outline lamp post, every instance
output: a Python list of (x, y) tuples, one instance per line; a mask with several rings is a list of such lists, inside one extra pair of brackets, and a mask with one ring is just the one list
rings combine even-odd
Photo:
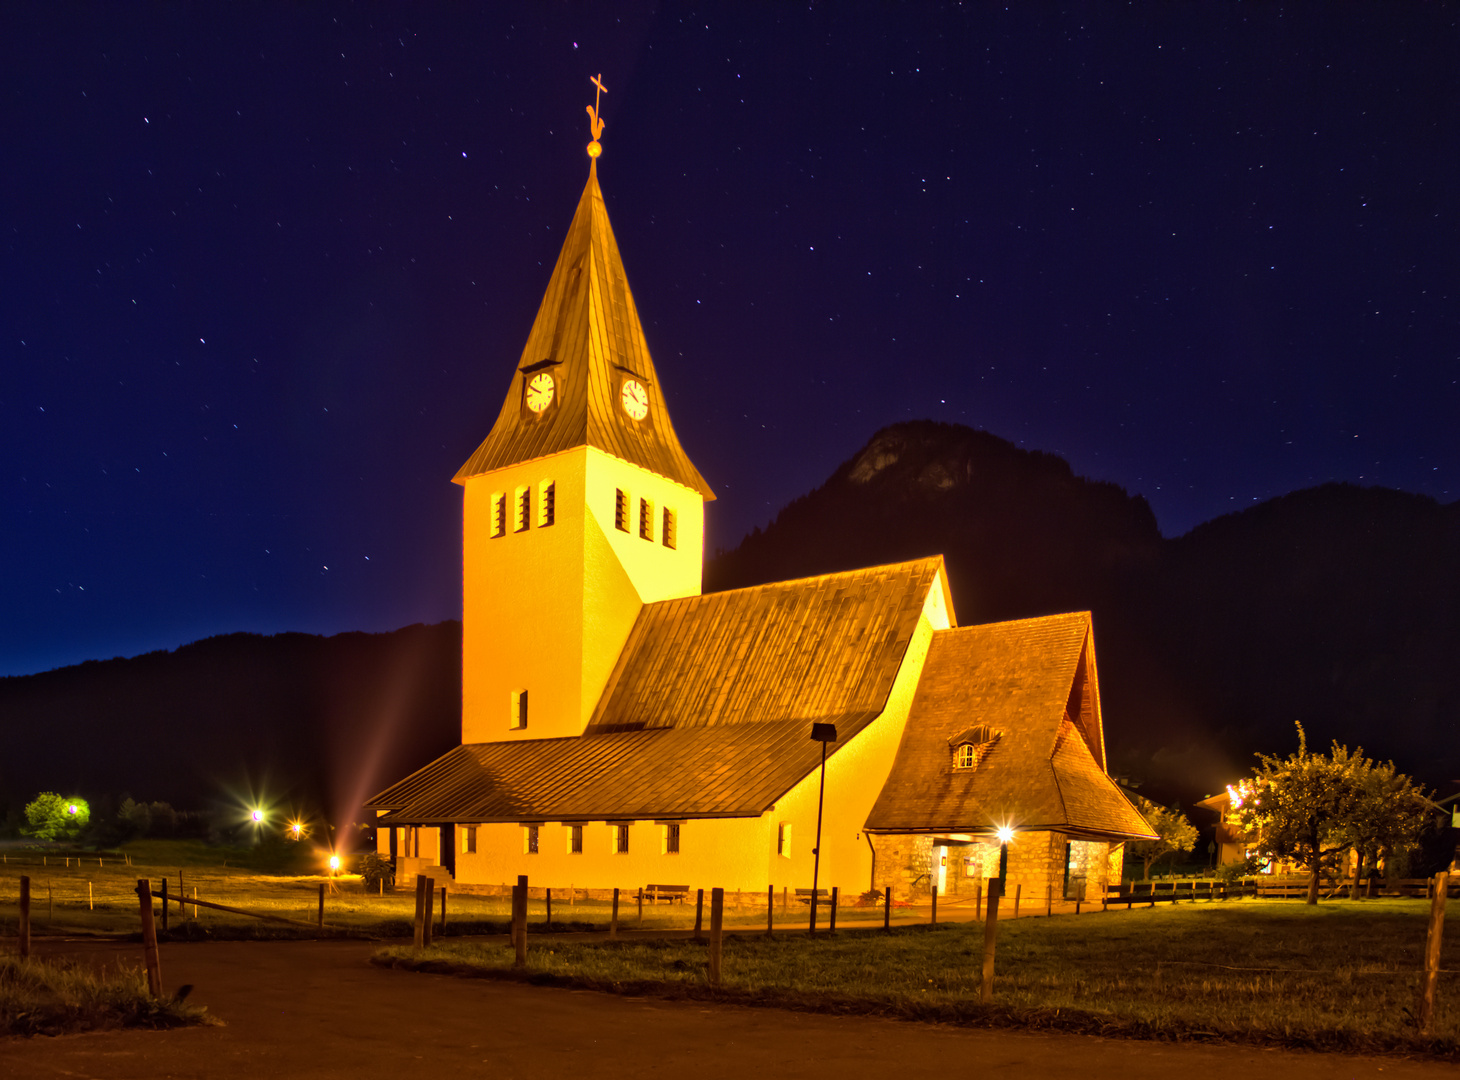
[(810, 738), (821, 743), (821, 770), (818, 800), (818, 812), (815, 847), (813, 848), (814, 862), (810, 912), (810, 936), (815, 937), (816, 927), (819, 877), (819, 863), (823, 804), (824, 798), (826, 750), (827, 743), (837, 741), (837, 732), (834, 724), (826, 723), (813, 723)]

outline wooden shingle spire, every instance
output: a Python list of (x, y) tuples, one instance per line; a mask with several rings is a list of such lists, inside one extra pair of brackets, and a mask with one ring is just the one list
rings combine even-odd
[[(453, 478), (457, 482), (511, 465), (582, 446), (590, 446), (680, 484), (711, 500), (714, 494), (682, 448), (672, 426), (599, 187), (594, 156), (585, 187), (501, 411), (488, 436)], [(538, 412), (525, 405), (526, 384), (542, 371), (552, 374), (553, 403)], [(647, 400), (647, 411), (636, 420), (624, 406), (625, 381), (639, 384)]]

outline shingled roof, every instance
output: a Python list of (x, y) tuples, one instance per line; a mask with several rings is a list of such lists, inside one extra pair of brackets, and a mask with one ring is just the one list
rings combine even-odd
[[(1024, 830), (1057, 830), (1076, 835), (1137, 839), (1153, 837), (1147, 824), (1103, 770), (1104, 750), (1094, 692), (1095, 666), (1090, 614), (1086, 612), (947, 630), (935, 633), (892, 771), (865, 825), (871, 832), (986, 833), (1005, 824)], [(977, 726), (997, 734), (973, 769), (954, 768), (955, 740)]]
[[(671, 424), (665, 400), (636, 309), (596, 175), (595, 160), (501, 410), (491, 432), (453, 478), (457, 483), (486, 472), (582, 446), (591, 446), (699, 492), (707, 501), (716, 497), (683, 450)], [(556, 387), (553, 403), (539, 415), (522, 407), (525, 382), (541, 370), (551, 371)], [(650, 407), (642, 420), (631, 420), (618, 404), (621, 382), (631, 376), (646, 388)]]
[(842, 748), (883, 711), (931, 588), (947, 589), (941, 556), (916, 561), (644, 605), (585, 734), (579, 737), (470, 744), (458, 748), (374, 797), (366, 806), (389, 812), (384, 824), (737, 816), (759, 816), (817, 766), (821, 746), (807, 738), (811, 721), (836, 723)]

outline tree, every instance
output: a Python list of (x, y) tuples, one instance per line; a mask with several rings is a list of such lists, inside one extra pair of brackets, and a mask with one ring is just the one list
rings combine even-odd
[(1149, 879), (1152, 865), (1178, 851), (1192, 851), (1199, 833), (1178, 807), (1166, 808), (1134, 794), (1133, 801), (1153, 831), (1157, 833), (1157, 839), (1131, 842), (1127, 844), (1126, 853), (1143, 861), (1143, 877)]
[(1233, 809), (1229, 819), (1246, 833), (1255, 834), (1258, 852), (1271, 859), (1292, 861), (1310, 873), (1307, 903), (1317, 904), (1320, 872), (1326, 866), (1332, 867), (1353, 844), (1352, 826), (1363, 812), (1366, 779), (1373, 763), (1362, 756), (1362, 748), (1353, 753), (1335, 741), (1328, 755), (1309, 752), (1302, 724), (1297, 724), (1299, 750), (1286, 758), (1258, 753), (1260, 765), (1252, 779), (1230, 789)]
[(23, 832), (42, 840), (75, 839), (90, 820), (90, 809), (86, 801), (77, 797), (65, 798), (54, 792), (42, 792), (25, 807), (26, 826)]
[(1360, 787), (1359, 799), (1352, 818), (1340, 832), (1356, 853), (1350, 897), (1357, 899), (1364, 865), (1376, 867), (1381, 856), (1392, 859), (1396, 854), (1418, 845), (1425, 830), (1427, 815), (1431, 805), (1423, 788), (1415, 785), (1410, 777), (1398, 772), (1393, 762), (1378, 764), (1365, 761), (1359, 775)]

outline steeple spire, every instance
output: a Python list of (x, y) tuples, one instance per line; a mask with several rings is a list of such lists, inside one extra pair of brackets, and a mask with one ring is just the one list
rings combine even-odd
[(591, 446), (696, 491), (709, 501), (715, 495), (684, 452), (674, 431), (628, 283), (596, 175), (596, 148), (603, 123), (590, 105), (595, 139), (589, 148), (590, 173), (503, 406), (489, 435), (453, 478), (459, 484), (474, 476), (580, 446)]

